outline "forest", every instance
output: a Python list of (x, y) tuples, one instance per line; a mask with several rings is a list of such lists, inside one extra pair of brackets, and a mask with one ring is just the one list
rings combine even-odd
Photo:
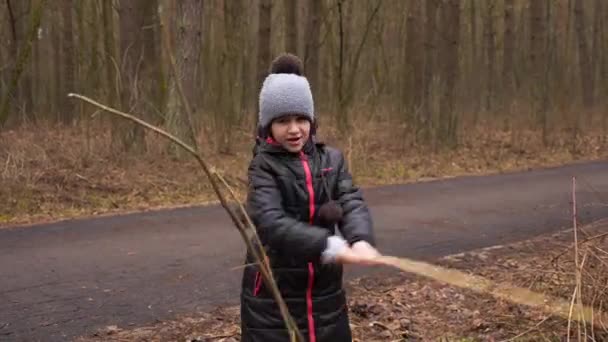
[(131, 0), (85, 1), (7, 0), (0, 3), (0, 87), (0, 159), (2, 163), (0, 216), (5, 222), (17, 216), (84, 211), (88, 213), (125, 208), (198, 203), (205, 200), (209, 189), (189, 160), (164, 140), (132, 124), (67, 95), (74, 92), (134, 115), (171, 132), (190, 144), (196, 144), (225, 171), (243, 177), (253, 144), (259, 88), (273, 58), (284, 51), (300, 56), (314, 95), (321, 138), (344, 149), (357, 180), (364, 186), (454, 175), (516, 169), (600, 156), (606, 143), (608, 74), (608, 4), (601, 0), (528, 1), (524, 0), (375, 0), (363, 1), (341, 0)]
[[(232, 190), (230, 205), (242, 200), (248, 187), (247, 172), (255, 143), (259, 93), (273, 59), (286, 52), (298, 56), (312, 89), (319, 139), (342, 150), (355, 184), (363, 189), (374, 217), (379, 249), (399, 274), (370, 273), (360, 278), (348, 278), (348, 312), (355, 341), (480, 340), (608, 341), (604, 307), (608, 297), (608, 220), (608, 162), (608, 0), (0, 0), (0, 261), (0, 338), (60, 340), (80, 336), (79, 341), (235, 341), (240, 332), (237, 288), (241, 283), (245, 246), (225, 216), (225, 208), (247, 244), (243, 215), (238, 217), (224, 200), (219, 208), (213, 180)], [(200, 163), (164, 137), (109, 111), (125, 112), (174, 135), (192, 148)], [(309, 323), (314, 329), (312, 299), (315, 271), (310, 261)], [(314, 222), (315, 195), (310, 189), (305, 207)], [(311, 171), (305, 166), (307, 187), (314, 188)], [(265, 273), (256, 273), (256, 292)], [(318, 168), (319, 179), (333, 168)]]

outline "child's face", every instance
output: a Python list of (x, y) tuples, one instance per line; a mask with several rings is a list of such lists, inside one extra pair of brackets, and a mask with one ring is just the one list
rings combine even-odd
[(299, 115), (287, 115), (273, 121), (271, 125), (271, 132), (274, 139), (286, 149), (290, 152), (296, 153), (301, 151), (303, 147), (309, 138), (311, 125), (310, 121)]

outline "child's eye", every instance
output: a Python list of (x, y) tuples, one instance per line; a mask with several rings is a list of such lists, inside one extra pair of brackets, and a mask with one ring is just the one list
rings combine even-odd
[(298, 123), (302, 123), (306, 121), (307, 121), (307, 119), (303, 117), (298, 117), (297, 120)]

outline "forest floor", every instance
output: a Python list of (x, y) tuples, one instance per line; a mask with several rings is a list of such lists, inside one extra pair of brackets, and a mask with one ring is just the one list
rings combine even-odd
[[(403, 274), (389, 277), (363, 277), (348, 283), (349, 313), (355, 341), (439, 341), (563, 341), (567, 339), (568, 321), (537, 308), (515, 304), (486, 295), (440, 283), (422, 277)], [(435, 264), (488, 278), (500, 284), (511, 284), (565, 300), (569, 302), (576, 284), (573, 241), (573, 229), (563, 231), (508, 245), (492, 247), (442, 258)], [(238, 307), (219, 307), (205, 314), (182, 316), (172, 321), (161, 321), (149, 326), (126, 329), (110, 326), (91, 335), (78, 338), (80, 342), (105, 341), (182, 341), (229, 342), (238, 341), (240, 335)], [(581, 284), (582, 302), (600, 310), (608, 297), (606, 286), (608, 279), (608, 222), (602, 221), (578, 229), (579, 243), (577, 251), (583, 261)], [(598, 341), (608, 339), (608, 322), (596, 322), (596, 328), (582, 326), (571, 320), (570, 335), (573, 341)]]
[[(177, 158), (168, 152), (166, 141), (155, 135), (146, 135), (147, 153), (117, 153), (112, 150), (110, 130), (101, 125), (88, 131), (86, 126), (64, 127), (28, 127), (0, 132), (0, 227), (14, 225), (47, 222), (77, 217), (158, 209), (163, 208), (207, 204), (215, 201), (215, 196), (206, 178), (193, 158)], [(542, 144), (540, 132), (518, 130), (514, 132), (484, 128), (467, 130), (467, 134), (460, 137), (460, 145), (454, 150), (434, 150), (411, 143), (389, 123), (354, 130), (348, 139), (340, 141), (330, 129), (320, 136), (328, 143), (343, 149), (357, 183), (363, 187), (412, 182), (443, 177), (477, 174), (487, 174), (558, 165), (574, 161), (593, 160), (607, 156), (602, 135), (588, 131), (573, 144), (570, 133), (565, 132), (551, 136), (548, 144)], [(223, 172), (232, 176), (234, 186), (242, 189), (253, 142), (250, 133), (242, 130), (233, 132), (233, 144), (231, 150), (216, 154), (219, 146), (201, 143), (203, 152), (209, 162)]]

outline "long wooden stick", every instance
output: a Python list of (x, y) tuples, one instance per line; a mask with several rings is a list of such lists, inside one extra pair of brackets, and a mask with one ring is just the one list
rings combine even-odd
[[(567, 320), (569, 317), (570, 303), (564, 299), (555, 298), (523, 288), (518, 287), (503, 283), (499, 284), (488, 279), (480, 276), (465, 273), (455, 269), (450, 269), (420, 261), (416, 261), (405, 258), (400, 258), (389, 256), (381, 256), (378, 260), (386, 265), (391, 266), (403, 271), (423, 276), (441, 282), (480, 293), (486, 294), (515, 303), (539, 308), (549, 313), (563, 318)], [(595, 315), (595, 320), (605, 321), (608, 317), (605, 313), (597, 311), (594, 312), (593, 308), (581, 305), (577, 305), (573, 307), (574, 312), (573, 319), (585, 322), (592, 322), (591, 318)]]
[[(227, 212), (230, 217), (237, 228), (247, 246), (251, 251), (260, 268), (261, 274), (266, 284), (269, 285), (271, 292), (278, 305), (286, 326), (290, 334), (292, 341), (305, 341), (279, 292), (271, 270), (265, 262), (266, 258), (266, 254), (248, 215), (241, 204), (239, 206), (242, 215), (247, 218), (248, 227), (245, 227), (241, 221), (229, 205), (227, 201), (219, 187), (216, 177), (221, 180), (231, 193), (236, 201), (240, 204), (236, 198), (232, 190), (214, 167), (208, 165), (196, 150), (173, 135), (132, 115), (120, 111), (97, 102), (85, 96), (79, 94), (69, 93), (68, 97), (74, 97), (91, 104), (105, 111), (110, 113), (132, 121), (149, 129), (173, 142), (191, 154), (198, 162), (207, 176), (222, 206)], [(252, 234), (257, 243), (253, 245), (247, 230)]]

